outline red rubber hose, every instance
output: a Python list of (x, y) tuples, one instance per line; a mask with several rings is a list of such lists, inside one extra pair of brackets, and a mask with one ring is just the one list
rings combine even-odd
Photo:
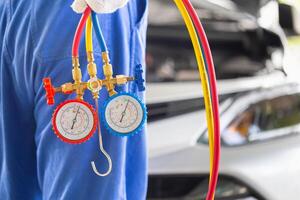
[(73, 39), (72, 56), (74, 57), (78, 57), (79, 51), (79, 47), (81, 38), (83, 31), (84, 28), (87, 20), (91, 12), (91, 8), (89, 7), (87, 7), (82, 16), (79, 23), (75, 33), (74, 40)]
[(213, 110), (214, 122), (214, 158), (211, 179), (209, 184), (209, 188), (206, 200), (211, 200), (214, 198), (214, 194), (216, 187), (218, 179), (220, 160), (220, 151), (221, 147), (220, 136), (220, 128), (219, 107), (218, 94), (217, 89), (217, 85), (215, 71), (213, 60), (209, 44), (205, 32), (198, 16), (190, 1), (188, 0), (182, 0), (192, 20), (200, 38), (200, 40), (203, 46), (204, 52), (205, 57), (207, 58), (208, 72), (209, 77), (211, 86), (211, 90)]

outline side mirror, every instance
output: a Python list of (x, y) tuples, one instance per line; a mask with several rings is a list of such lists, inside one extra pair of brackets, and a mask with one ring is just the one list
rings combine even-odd
[(300, 35), (300, 11), (294, 6), (287, 4), (280, 3), (279, 6), (279, 22), (281, 26), (285, 31), (287, 35), (291, 36), (296, 35)]

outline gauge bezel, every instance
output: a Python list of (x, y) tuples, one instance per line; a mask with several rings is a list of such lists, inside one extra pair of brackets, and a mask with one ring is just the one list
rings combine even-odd
[[(94, 108), (88, 103), (82, 100), (76, 99), (74, 100), (67, 100), (60, 104), (58, 106), (55, 110), (52, 117), (52, 124), (54, 132), (58, 138), (64, 142), (71, 144), (81, 144), (85, 142), (91, 138), (95, 132), (97, 128), (98, 120), (97, 114)], [(94, 122), (91, 130), (88, 135), (87, 135), (83, 138), (76, 140), (72, 140), (63, 136), (58, 129), (56, 122), (57, 115), (61, 108), (70, 103), (78, 103), (83, 105), (87, 107), (91, 112), (93, 116)]]
[[(114, 95), (110, 97), (105, 101), (104, 106), (101, 112), (101, 120), (110, 134), (117, 136), (125, 137), (132, 136), (137, 134), (141, 131), (145, 124), (147, 119), (147, 110), (145, 105), (136, 95), (129, 93), (124, 92), (120, 92), (120, 93)], [(142, 120), (138, 127), (132, 131), (127, 133), (121, 133), (116, 131), (112, 128), (111, 128), (106, 119), (106, 115), (105, 115), (108, 104), (115, 99), (121, 96), (128, 96), (135, 99), (140, 105), (142, 109), (143, 113)]]

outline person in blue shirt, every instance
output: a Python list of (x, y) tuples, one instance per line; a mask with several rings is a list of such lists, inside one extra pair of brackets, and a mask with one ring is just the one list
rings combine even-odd
[[(42, 81), (46, 77), (51, 77), (54, 85), (58, 85), (72, 81), (72, 73), (71, 50), (73, 37), (81, 15), (75, 13), (70, 7), (72, 0), (57, 0), (53, 1), (37, 0), (2, 0), (0, 4), (0, 162), (0, 200), (8, 200), (51, 200), (86, 200), (141, 200), (146, 198), (147, 178), (147, 155), (145, 130), (133, 137), (123, 138), (112, 136), (102, 129), (104, 146), (113, 160), (113, 171), (108, 177), (98, 177), (91, 168), (90, 162), (95, 161), (99, 171), (104, 173), (107, 169), (107, 161), (98, 149), (98, 139), (96, 134), (88, 141), (80, 145), (72, 145), (64, 143), (56, 137), (52, 130), (51, 119), (53, 111), (57, 105), (67, 99), (71, 99), (75, 96), (58, 94), (55, 98), (56, 102), (55, 106), (47, 106)], [(147, 21), (147, 0), (130, 0), (126, 6), (111, 14), (99, 14), (99, 19), (110, 53), (111, 60), (116, 74), (132, 75), (134, 68), (137, 64), (144, 64), (146, 27)], [(79, 55), (84, 80), (88, 79), (85, 47), (82, 39)], [(97, 64), (101, 72), (101, 63), (100, 50), (95, 40), (94, 46)], [(85, 100), (92, 104), (92, 96), (88, 94)], [(108, 94), (101, 94), (100, 106)], [(128, 86), (122, 90), (131, 90)]]

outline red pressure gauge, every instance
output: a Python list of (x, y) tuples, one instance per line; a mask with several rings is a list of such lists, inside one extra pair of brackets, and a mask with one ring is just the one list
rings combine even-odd
[(58, 106), (53, 115), (52, 122), (54, 131), (57, 136), (63, 141), (67, 143), (74, 144), (80, 144), (88, 140), (93, 134), (96, 131), (98, 120), (96, 112), (92, 106), (86, 102), (81, 100), (67, 100)]

